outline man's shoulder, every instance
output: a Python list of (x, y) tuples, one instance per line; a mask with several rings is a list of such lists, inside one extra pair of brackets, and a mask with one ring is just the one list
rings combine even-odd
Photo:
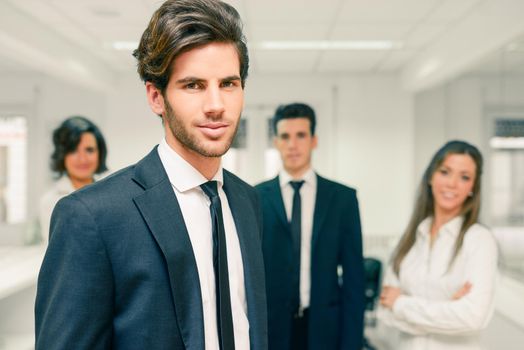
[(356, 195), (356, 189), (347, 185), (341, 183), (333, 180), (328, 179), (319, 175), (317, 175), (317, 187), (320, 186), (328, 187), (333, 189), (338, 192), (343, 193), (354, 195)]
[(257, 191), (262, 191), (274, 188), (276, 182), (277, 183), (278, 183), (277, 178), (278, 180), (278, 177), (274, 177), (274, 178), (267, 180), (257, 184), (254, 186)]
[(231, 172), (225, 169), (224, 170), (224, 179), (225, 183), (229, 186), (233, 186), (235, 187), (234, 191), (243, 191), (251, 195), (254, 195), (255, 191), (253, 187), (249, 184)]
[(61, 201), (66, 202), (78, 202), (91, 210), (110, 210), (115, 204), (125, 202), (126, 197), (128, 199), (136, 195), (138, 187), (133, 180), (135, 164), (122, 169), (114, 173), (63, 198)]

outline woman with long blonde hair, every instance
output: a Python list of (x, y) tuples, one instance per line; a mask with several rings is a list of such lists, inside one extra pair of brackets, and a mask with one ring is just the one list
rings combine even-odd
[(490, 230), (478, 223), (481, 195), (482, 156), (476, 147), (462, 141), (450, 141), (437, 151), (424, 173), (411, 219), (393, 254), (392, 259), (384, 280), (381, 298), (381, 319), (387, 324), (401, 330), (400, 343), (395, 349), (432, 350), (443, 349), (480, 350), (479, 333), (487, 325), (493, 313), (493, 301), (497, 270), (497, 247)]

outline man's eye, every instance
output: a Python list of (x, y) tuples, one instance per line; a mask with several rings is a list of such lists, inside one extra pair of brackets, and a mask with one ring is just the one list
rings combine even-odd
[(239, 84), (235, 81), (225, 81), (220, 85), (225, 88), (230, 88), (235, 87)]
[(197, 83), (190, 83), (186, 84), (185, 88), (187, 89), (191, 89), (191, 90), (195, 89), (199, 89), (201, 86)]

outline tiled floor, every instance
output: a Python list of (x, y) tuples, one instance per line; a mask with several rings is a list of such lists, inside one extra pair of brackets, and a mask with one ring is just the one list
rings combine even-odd
[[(483, 333), (482, 338), (482, 344), (486, 350), (522, 350), (524, 347), (524, 330), (510, 320), (496, 312), (488, 327)], [(374, 328), (370, 328), (366, 329), (367, 337), (370, 343), (374, 346), (376, 350), (402, 350), (395, 346), (396, 332), (379, 324)]]

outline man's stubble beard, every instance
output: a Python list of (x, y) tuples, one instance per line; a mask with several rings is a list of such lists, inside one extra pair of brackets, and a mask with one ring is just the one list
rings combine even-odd
[(191, 135), (180, 120), (176, 116), (169, 102), (165, 98), (166, 117), (169, 129), (173, 135), (180, 143), (185, 148), (205, 157), (222, 157), (229, 149), (237, 132), (240, 123), (237, 121), (234, 132), (228, 140), (227, 139), (223, 150), (216, 152), (208, 151), (199, 141), (196, 137)]

